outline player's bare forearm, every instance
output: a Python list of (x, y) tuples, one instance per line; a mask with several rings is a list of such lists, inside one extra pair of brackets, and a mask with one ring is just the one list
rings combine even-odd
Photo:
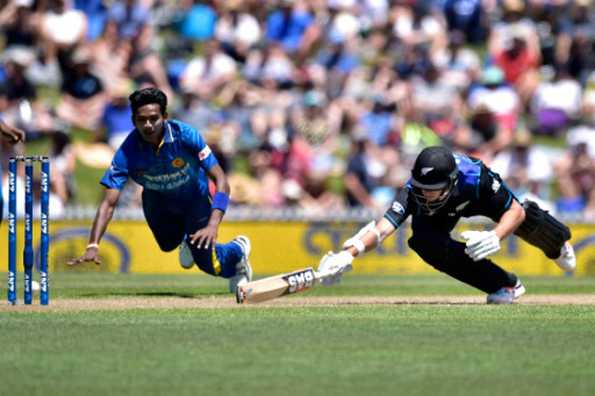
[[(378, 221), (372, 229), (362, 235), (360, 238), (365, 248), (364, 252), (365, 251), (371, 250), (380, 244), (385, 239), (397, 229), (384, 217)], [(355, 246), (351, 246), (346, 249), (355, 257), (359, 254), (357, 249)]]
[(229, 195), (230, 191), (230, 187), (228, 182), (227, 177), (222, 168), (218, 165), (214, 165), (208, 172), (209, 177), (215, 182), (217, 192), (222, 192)]
[(516, 230), (525, 219), (525, 212), (522, 206), (515, 200), (513, 200), (511, 206), (502, 216), (500, 220), (496, 226), (493, 231), (494, 231), (500, 240), (506, 237)]
[(218, 209), (213, 209), (209, 218), (208, 226), (213, 226), (218, 227), (222, 220), (223, 220), (224, 212)]
[(101, 238), (105, 232), (112, 217), (120, 195), (120, 191), (115, 189), (107, 189), (104, 197), (97, 211), (89, 237), (89, 244), (99, 244)]
[(20, 141), (25, 141), (25, 132), (20, 129), (11, 126), (7, 124), (0, 120), (0, 134), (5, 138), (9, 139), (10, 142), (14, 144)]
[(113, 189), (107, 189), (104, 197), (97, 211), (90, 233), (89, 242), (82, 256), (70, 260), (66, 263), (71, 266), (87, 262), (93, 262), (98, 265), (102, 263), (98, 255), (99, 251), (99, 243), (111, 219), (120, 195), (119, 190)]
[(218, 232), (218, 228), (223, 218), (227, 206), (230, 188), (225, 174), (221, 167), (217, 164), (208, 169), (208, 175), (215, 183), (217, 191), (213, 199), (212, 209), (207, 225), (203, 228), (198, 230), (190, 235), (190, 244), (194, 245), (198, 248), (208, 248), (216, 243)]

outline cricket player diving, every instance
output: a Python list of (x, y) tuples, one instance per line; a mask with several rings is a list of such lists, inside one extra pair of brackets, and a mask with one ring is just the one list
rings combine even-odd
[[(375, 247), (391, 234), (411, 215), (412, 219), (412, 235), (408, 242), (409, 246), (428, 264), (458, 280), (487, 293), (487, 304), (510, 304), (525, 293), (525, 288), (517, 276), (502, 269), (488, 257), (500, 250), (501, 240), (513, 233), (532, 245), (538, 247), (564, 271), (573, 271), (577, 265), (573, 247), (569, 242), (571, 234), (569, 229), (533, 202), (527, 201), (521, 204), (497, 174), (493, 172), (479, 160), (464, 155), (454, 154), (444, 146), (426, 147), (416, 158), (411, 177), (406, 186), (378, 222), (372, 221), (344, 243), (342, 252), (336, 253), (330, 252), (322, 258), (318, 271), (330, 275), (322, 282), (327, 285), (337, 283), (345, 272), (351, 270), (354, 258)], [(461, 234), (462, 242), (451, 238), (451, 232), (461, 217), (479, 216), (486, 216), (496, 223), (490, 231), (466, 231)]]
[[(189, 270), (196, 264), (201, 270), (211, 275), (229, 279), (230, 292), (235, 293), (237, 286), (251, 280), (252, 272), (248, 259), (251, 247), (249, 239), (244, 236), (238, 236), (228, 243), (217, 243), (218, 229), (228, 206), (230, 188), (225, 174), (214, 155), (199, 133), (192, 127), (179, 121), (167, 119), (167, 96), (157, 88), (145, 88), (132, 93), (129, 98), (131, 104), (134, 127), (114, 156), (110, 167), (99, 182), (106, 188), (104, 197), (97, 211), (85, 252), (81, 257), (69, 261), (70, 266), (90, 261), (100, 265), (99, 253), (100, 241), (111, 219), (122, 189), (130, 177), (143, 187), (142, 204), (145, 218), (161, 250), (167, 252), (179, 248), (180, 265)], [(213, 197), (209, 195), (208, 178), (212, 179), (216, 187)]]

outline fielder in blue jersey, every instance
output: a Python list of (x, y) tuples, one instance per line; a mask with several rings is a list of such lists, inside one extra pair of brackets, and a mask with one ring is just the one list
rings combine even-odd
[[(426, 262), (438, 270), (487, 293), (487, 303), (509, 304), (524, 294), (525, 288), (516, 275), (506, 271), (488, 258), (499, 250), (501, 240), (513, 233), (530, 244), (537, 247), (563, 270), (569, 272), (575, 271), (576, 261), (573, 247), (569, 242), (571, 235), (569, 228), (530, 201), (520, 203), (500, 177), (479, 160), (464, 155), (454, 154), (446, 148), (437, 146), (424, 149), (418, 156), (411, 173), (411, 177), (405, 188), (399, 191), (395, 200), (380, 220), (371, 222), (344, 243), (342, 252), (327, 254), (321, 261), (319, 272), (328, 274), (322, 283), (329, 284), (337, 283), (343, 273), (352, 269), (353, 258), (376, 246), (397, 229), (411, 216), (412, 235), (408, 242), (410, 248)], [(480, 216), (489, 217), (495, 224), (493, 229), (484, 231), (466, 231), (461, 234), (461, 240), (452, 239), (451, 233), (461, 217)]]
[[(25, 132), (20, 129), (7, 124), (0, 119), (0, 136), (12, 144), (16, 144), (17, 143), (25, 140)], [(3, 196), (2, 185), (0, 182), (0, 225), (3, 218)], [(2, 168), (0, 163), (0, 176), (2, 173)]]
[[(121, 190), (130, 178), (143, 187), (142, 201), (145, 218), (161, 250), (171, 251), (179, 247), (180, 264), (188, 270), (196, 264), (205, 273), (230, 279), (230, 292), (235, 292), (237, 285), (251, 280), (252, 272), (248, 259), (250, 251), (250, 240), (240, 235), (227, 244), (216, 243), (218, 229), (228, 205), (230, 188), (225, 174), (202, 136), (192, 127), (179, 121), (167, 119), (167, 98), (163, 92), (155, 88), (147, 88), (133, 92), (129, 97), (132, 109), (135, 129), (131, 132), (115, 154), (110, 167), (101, 179), (101, 183), (106, 189), (104, 198), (98, 209), (85, 252), (82, 257), (69, 261), (70, 266), (85, 262), (101, 263), (98, 256), (100, 240), (106, 229), (118, 201)], [(209, 194), (208, 178), (214, 181), (217, 190), (212, 198)]]

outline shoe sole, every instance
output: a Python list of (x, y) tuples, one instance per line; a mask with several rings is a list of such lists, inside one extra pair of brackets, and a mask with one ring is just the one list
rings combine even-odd
[[(184, 269), (189, 270), (187, 269), (192, 269), (195, 265), (194, 258), (193, 260), (192, 254), (189, 247), (188, 246), (186, 241), (181, 242), (183, 243), (185, 247), (180, 247), (179, 250), (179, 260), (180, 266)], [(183, 259), (182, 261), (182, 256), (187, 254), (191, 260), (191, 262), (187, 265), (185, 265)], [(186, 253), (182, 253), (182, 251), (188, 252)]]

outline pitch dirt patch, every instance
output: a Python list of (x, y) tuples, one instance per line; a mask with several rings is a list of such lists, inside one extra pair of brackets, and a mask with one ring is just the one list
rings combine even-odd
[[(352, 296), (336, 297), (300, 296), (281, 298), (264, 303), (254, 304), (238, 305), (232, 296), (226, 297), (181, 298), (177, 297), (121, 297), (94, 299), (85, 298), (75, 299), (57, 299), (53, 301), (46, 307), (35, 305), (26, 306), (21, 304), (16, 306), (0, 305), (0, 312), (58, 312), (96, 310), (160, 309), (204, 309), (233, 308), (256, 309), (260, 307), (294, 307), (360, 305), (407, 305), (411, 304), (442, 305), (485, 305), (485, 296), (463, 296), (433, 295), (431, 296), (392, 296), (388, 297)], [(525, 305), (595, 305), (595, 294), (565, 294), (563, 295), (531, 295), (522, 297), (516, 304)]]

